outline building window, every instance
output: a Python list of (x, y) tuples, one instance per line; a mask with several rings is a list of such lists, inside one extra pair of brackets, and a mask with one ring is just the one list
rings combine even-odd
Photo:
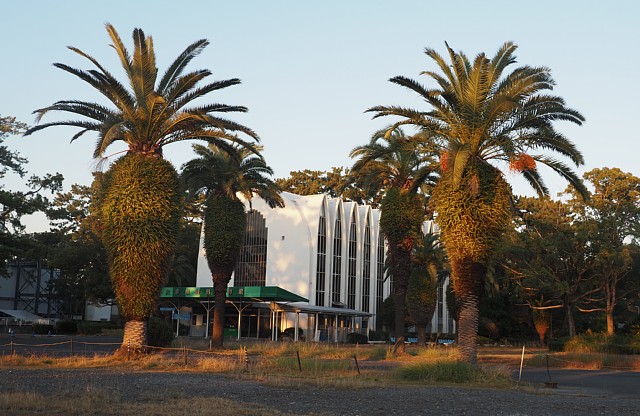
[(316, 306), (325, 306), (325, 287), (326, 265), (326, 222), (325, 209), (323, 204), (320, 216), (319, 223), (317, 241), (317, 257), (316, 280)]
[[(342, 266), (342, 223), (340, 210), (338, 210), (335, 224), (335, 228), (333, 242), (332, 283), (331, 300), (336, 303), (340, 303), (341, 276)], [(334, 306), (333, 304), (329, 306)]]
[(362, 306), (361, 308), (363, 312), (369, 312), (370, 292), (370, 283), (371, 275), (370, 277), (371, 263), (371, 232), (368, 216), (365, 222), (363, 251), (362, 286)]
[(385, 240), (382, 232), (380, 230), (377, 245), (377, 262), (376, 285), (376, 292), (375, 296), (376, 302), (376, 313), (378, 313), (382, 310), (383, 298), (384, 279), (385, 255)]
[(244, 243), (235, 269), (234, 282), (234, 286), (265, 286), (266, 278), (267, 250), (268, 230), (264, 216), (259, 212), (253, 209), (247, 213), (247, 219)]
[(355, 208), (351, 217), (349, 236), (348, 255), (347, 300), (347, 304), (348, 308), (353, 309), (355, 308), (356, 292), (356, 283), (357, 265), (356, 261), (357, 245), (357, 236), (356, 221)]

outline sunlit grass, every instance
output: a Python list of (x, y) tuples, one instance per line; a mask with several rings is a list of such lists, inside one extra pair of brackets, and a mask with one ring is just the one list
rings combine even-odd
[(401, 380), (434, 383), (448, 383), (478, 385), (490, 387), (504, 387), (513, 385), (510, 369), (506, 366), (493, 366), (477, 367), (460, 360), (457, 348), (437, 348), (427, 348), (419, 350), (418, 354), (410, 359), (404, 360), (396, 371), (396, 376)]

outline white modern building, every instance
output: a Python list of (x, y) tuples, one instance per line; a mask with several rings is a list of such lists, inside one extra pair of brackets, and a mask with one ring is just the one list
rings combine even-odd
[[(384, 273), (385, 241), (380, 231), (379, 222), (380, 210), (324, 195), (301, 196), (284, 192), (282, 196), (285, 202), (285, 208), (271, 208), (258, 198), (246, 203), (248, 212), (246, 240), (241, 256), (229, 286), (238, 287), (263, 286), (278, 287), (307, 299), (309, 302), (270, 302), (270, 313), (257, 311), (240, 318), (240, 334), (258, 334), (262, 319), (270, 319), (279, 330), (300, 327), (307, 339), (342, 341), (350, 331), (368, 334), (368, 329), (375, 329), (380, 323), (379, 313), (383, 302), (390, 294), (391, 283)], [(439, 304), (431, 325), (433, 332), (452, 333), (454, 328), (445, 305), (445, 292), (441, 287)], [(197, 287), (212, 287), (211, 275), (202, 248), (198, 260)], [(434, 231), (435, 224), (426, 221), (424, 232)], [(200, 323), (204, 317), (195, 318)]]

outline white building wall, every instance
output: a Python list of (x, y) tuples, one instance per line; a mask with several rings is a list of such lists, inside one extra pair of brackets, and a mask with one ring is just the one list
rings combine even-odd
[[(348, 254), (349, 234), (352, 212), (356, 213), (357, 236), (356, 275), (356, 286), (355, 309), (364, 312), (363, 297), (364, 237), (367, 221), (370, 226), (370, 267), (368, 312), (374, 314), (369, 320), (368, 329), (376, 329), (376, 301), (377, 289), (379, 226), (380, 210), (324, 195), (301, 196), (282, 192), (285, 208), (271, 208), (261, 200), (257, 198), (251, 201), (251, 206), (265, 217), (268, 234), (267, 247), (266, 286), (277, 286), (309, 299), (310, 305), (316, 305), (316, 280), (319, 219), (324, 206), (326, 217), (326, 243), (324, 301), (324, 306), (331, 306), (333, 262), (333, 251), (335, 231), (335, 220), (340, 212), (342, 225), (340, 302), (347, 304)], [(202, 248), (198, 261), (197, 280), (196, 285), (200, 287), (213, 286), (206, 259)], [(387, 298), (391, 292), (390, 281), (386, 279), (383, 286), (383, 300)], [(425, 232), (433, 230), (434, 224), (428, 221), (423, 228)], [(358, 327), (362, 325), (363, 319), (358, 318)], [(229, 286), (234, 286), (233, 276)]]

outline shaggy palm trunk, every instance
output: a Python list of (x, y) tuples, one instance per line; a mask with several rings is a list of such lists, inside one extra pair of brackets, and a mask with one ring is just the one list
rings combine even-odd
[(392, 289), (394, 293), (395, 313), (394, 317), (396, 342), (393, 351), (397, 354), (405, 353), (405, 342), (406, 296), (411, 272), (412, 256), (412, 250), (420, 233), (420, 227), (424, 219), (424, 210), (419, 198), (411, 194), (405, 189), (391, 188), (386, 194), (381, 204), (380, 226), (388, 245), (388, 259), (393, 281)]
[(482, 264), (477, 262), (465, 260), (456, 260), (451, 262), (452, 268), (452, 277), (454, 288), (458, 313), (458, 330), (457, 334), (460, 354), (463, 360), (474, 365), (477, 365), (477, 342), (479, 319), (479, 305), (484, 289), (483, 281), (486, 271), (486, 267)]
[(212, 345), (216, 347), (222, 347), (224, 339), (224, 328), (226, 309), (226, 291), (242, 247), (244, 241), (246, 221), (246, 215), (243, 203), (237, 199), (214, 194), (207, 198), (205, 214), (204, 235), (204, 246), (208, 264), (212, 274), (215, 300), (213, 324)]
[(212, 277), (214, 284), (214, 300), (215, 300), (213, 321), (212, 342), (212, 346), (219, 348), (223, 346), (224, 334), (224, 328), (226, 312), (226, 292), (228, 284), (228, 280), (226, 274), (214, 273)]
[(127, 352), (134, 351), (140, 348), (139, 347), (147, 344), (147, 320), (130, 320), (126, 322), (125, 321), (123, 338), (122, 349), (126, 348)]
[(508, 226), (511, 219), (511, 189), (498, 170), (489, 165), (482, 164), (470, 166), (459, 184), (449, 181), (441, 180), (433, 191), (432, 199), (437, 215), (436, 219), (441, 229), (441, 235), (449, 257), (452, 268), (452, 278), (455, 294), (457, 321), (457, 337), (461, 359), (474, 365), (477, 363), (477, 333), (479, 321), (479, 303), (484, 290), (484, 278), (490, 257), (501, 238), (503, 230)]
[(169, 162), (159, 157), (128, 154), (114, 163), (106, 175), (104, 193), (101, 203), (101, 218), (104, 229), (103, 240), (108, 256), (110, 273), (120, 313), (125, 322), (122, 350), (141, 350), (146, 344), (146, 322), (155, 309), (160, 290), (168, 271), (175, 244), (181, 213), (181, 199), (177, 174)]

